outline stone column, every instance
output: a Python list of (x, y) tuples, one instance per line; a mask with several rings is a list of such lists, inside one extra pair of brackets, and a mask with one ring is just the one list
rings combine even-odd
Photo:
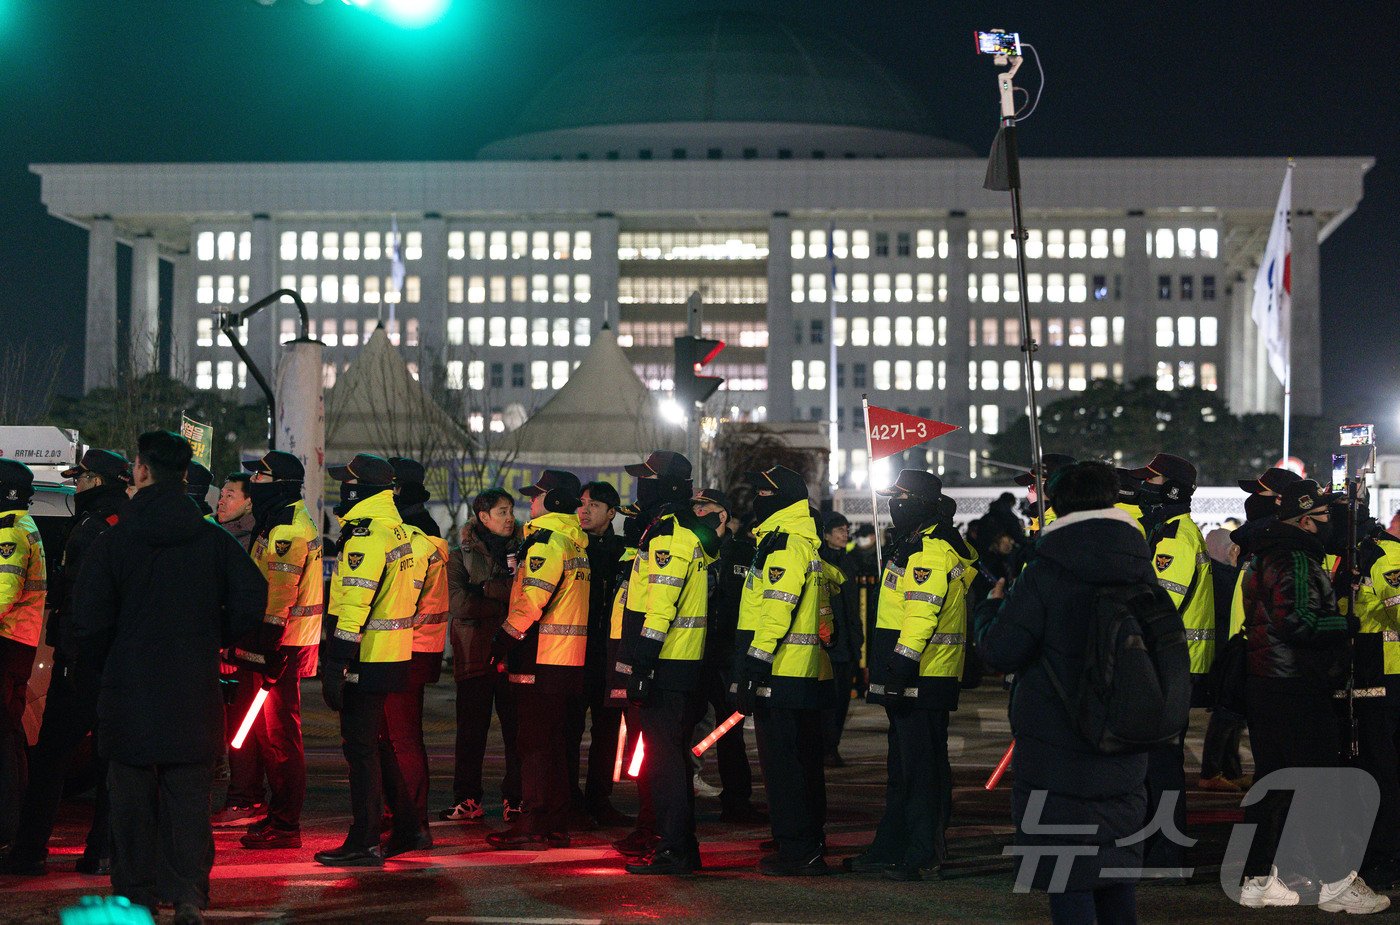
[[(946, 376), (941, 420), (968, 428), (968, 413), (971, 397), (968, 387), (967, 365), (970, 358), (968, 327), (972, 311), (968, 296), (968, 276), (970, 269), (966, 243), (969, 224), (966, 215), (951, 215), (946, 224), (949, 246), (947, 259), (934, 264), (935, 273), (947, 273), (948, 301), (942, 306), (946, 320), (946, 346), (941, 349), (941, 356), (946, 360)], [(972, 439), (977, 445), (985, 442), (975, 435)], [(965, 467), (955, 467), (954, 472), (965, 472)]]
[[(441, 362), (445, 359), (447, 307), (447, 245), (445, 223), (441, 215), (429, 212), (421, 223), (422, 243), (422, 257), (417, 261), (407, 264), (407, 274), (420, 276), (420, 303), (415, 306), (400, 306), (407, 316), (417, 316), (419, 350), (426, 361)], [(420, 375), (428, 374), (432, 369), (420, 370)], [(412, 354), (414, 349), (409, 348), (407, 353)]]
[(605, 318), (615, 333), (619, 329), (620, 315), (618, 296), (620, 269), (618, 257), (619, 221), (614, 215), (604, 213), (599, 215), (588, 225), (592, 235), (592, 259), (586, 265), (586, 272), (590, 273), (591, 302), (584, 311), (592, 320), (591, 330), (596, 331), (600, 329)]
[(1144, 377), (1156, 378), (1155, 345), (1155, 320), (1163, 307), (1174, 304), (1161, 302), (1157, 297), (1155, 273), (1147, 252), (1146, 237), (1150, 228), (1149, 220), (1140, 211), (1125, 216), (1126, 251), (1122, 266), (1124, 274), (1122, 312), (1125, 318), (1124, 342), (1121, 348), (1125, 383)]
[(195, 299), (194, 280), (191, 270), (191, 255), (187, 252), (172, 256), (172, 297), (170, 331), (170, 360), (168, 370), (170, 376), (192, 386), (194, 382), (194, 358), (196, 342), (196, 321), (198, 310)]
[(102, 216), (94, 219), (90, 227), (86, 307), (84, 391), (116, 384), (117, 360), (116, 261), (116, 244), (114, 223), (110, 217)]
[[(792, 265), (790, 239), (793, 223), (786, 215), (773, 215), (768, 230), (769, 235), (767, 323), (768, 333), (767, 364), (767, 420), (784, 423), (794, 419), (795, 402), (791, 386), (791, 365), (796, 356), (793, 340), (794, 320), (791, 298)], [(834, 376), (835, 369), (828, 372)]]
[(1291, 226), (1292, 248), (1291, 266), (1292, 300), (1291, 361), (1292, 411), (1294, 415), (1316, 415), (1321, 413), (1320, 346), (1320, 267), (1317, 217), (1310, 211), (1294, 213)]
[[(276, 230), (267, 214), (254, 214), (251, 221), (250, 258), (248, 263), (249, 285), (249, 304), (270, 295), (277, 287), (278, 281)], [(279, 350), (279, 335), (280, 317), (299, 318), (294, 305), (279, 303), (265, 307), (250, 319), (247, 338), (249, 354), (267, 379), (273, 381)], [(243, 306), (232, 305), (226, 307), (237, 310)], [(260, 393), (255, 390), (252, 396), (261, 398)], [(251, 375), (248, 384), (254, 385)]]
[(128, 365), (133, 375), (142, 375), (159, 368), (159, 259), (156, 239), (148, 233), (134, 238), (131, 273), (131, 301), (128, 346)]

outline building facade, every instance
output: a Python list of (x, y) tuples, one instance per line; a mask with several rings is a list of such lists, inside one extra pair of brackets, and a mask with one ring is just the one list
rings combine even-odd
[[(140, 369), (158, 362), (157, 260), (175, 267), (166, 363), (198, 389), (249, 389), (249, 378), (217, 331), (215, 314), (284, 288), (297, 291), (310, 308), (314, 334), (326, 344), (325, 384), (332, 385), (375, 324), (384, 324), (416, 369), (489, 396), (472, 428), (513, 427), (563, 385), (601, 323), (612, 324), (642, 379), (660, 394), (671, 386), (671, 341), (686, 330), (688, 297), (700, 294), (704, 332), (728, 344), (712, 372), (727, 379), (706, 413), (738, 419), (825, 420), (835, 377), (843, 481), (865, 477), (861, 399), (962, 425), (927, 461), (966, 472), (963, 460), (1024, 410), (1018, 285), (1007, 195), (983, 190), (983, 158), (920, 130), (927, 118), (884, 72), (834, 37), (776, 34), (765, 18), (709, 14), (697, 20), (732, 39), (718, 55), (694, 52), (695, 17), (647, 34), (654, 54), (607, 46), (561, 75), (521, 119), (521, 135), (485, 147), (472, 161), (407, 163), (35, 165), (47, 209), (90, 230), (86, 384), (105, 385), (125, 359), (116, 356), (116, 249), (132, 247), (131, 363)], [(1081, 390), (1094, 380), (1151, 377), (1162, 390), (1191, 385), (1217, 391), (1235, 411), (1278, 410), (1280, 399), (1249, 317), (1252, 282), (1285, 169), (1282, 158), (1033, 159), (1023, 162), (1029, 299), (1043, 401)], [(1294, 408), (1302, 414), (1319, 412), (1319, 244), (1357, 207), (1369, 158), (1301, 158), (1295, 170), (1293, 219)], [(254, 317), (244, 334), (256, 363), (272, 370), (279, 343), (297, 335), (296, 312), (281, 304)], [(639, 67), (675, 90), (638, 100)]]

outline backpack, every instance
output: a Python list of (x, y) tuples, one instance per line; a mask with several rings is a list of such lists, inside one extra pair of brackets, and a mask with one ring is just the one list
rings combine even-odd
[(1141, 582), (1098, 587), (1091, 606), (1092, 622), (1083, 655), (1083, 668), (1071, 692), (1047, 665), (1047, 676), (1069, 712), (1073, 727), (1101, 754), (1114, 755), (1147, 751), (1178, 740), (1188, 722), (1191, 697), (1191, 681), (1188, 649), (1182, 620), (1168, 594), (1155, 583)]

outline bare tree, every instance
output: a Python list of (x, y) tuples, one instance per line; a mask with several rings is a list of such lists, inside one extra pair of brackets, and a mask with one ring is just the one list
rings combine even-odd
[(746, 474), (780, 465), (800, 473), (809, 486), (822, 485), (825, 471), (822, 454), (806, 448), (792, 446), (782, 435), (763, 424), (724, 422), (713, 440), (711, 456), (707, 461), (707, 470), (715, 475), (711, 480), (727, 492), (736, 510), (745, 514), (751, 511), (752, 493), (746, 482)]
[(28, 339), (17, 343), (8, 343), (0, 348), (0, 425), (27, 425), (47, 423), (53, 406), (65, 351), (61, 346), (40, 347)]

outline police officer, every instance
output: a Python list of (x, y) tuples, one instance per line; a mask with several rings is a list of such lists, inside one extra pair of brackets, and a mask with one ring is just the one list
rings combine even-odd
[[(410, 676), (414, 613), (427, 565), (415, 556), (410, 534), (393, 501), (394, 468), (382, 457), (358, 453), (348, 465), (329, 467), (328, 475), (340, 482), (340, 502), (334, 509), (342, 524), (339, 557), (330, 583), (329, 614), (333, 628), (322, 651), (323, 694), (329, 708), (339, 713), (342, 745), (349, 768), (352, 825), (342, 846), (315, 854), (315, 860), (327, 866), (382, 866), (384, 857), (379, 842), (384, 794), (377, 744), (383, 726), (384, 704), (388, 693), (406, 690)], [(416, 809), (404, 799), (394, 809), (399, 818), (412, 818)]]
[[(693, 506), (684, 503), (665, 510), (647, 532), (639, 548), (638, 562), (645, 562), (645, 598), (632, 597), (629, 607), (642, 616), (642, 625), (634, 636), (624, 635), (621, 661), (629, 666), (628, 699), (637, 709), (640, 732), (645, 742), (650, 788), (659, 839), (650, 858), (625, 868), (632, 874), (688, 874), (702, 868), (695, 832), (692, 778), (689, 750), (695, 725), (705, 710), (699, 687), (705, 642), (708, 607), (708, 569), (719, 550), (722, 515), (718, 511), (697, 516)], [(627, 467), (628, 473), (647, 481), (658, 478), (645, 463)]]
[(201, 512), (207, 519), (214, 520), (214, 511), (208, 502), (208, 493), (212, 485), (213, 477), (209, 469), (197, 462), (192, 460), (187, 466), (186, 479), (186, 494), (195, 501)]
[(517, 698), (517, 746), (520, 754), (525, 817), (505, 830), (486, 835), (487, 843), (498, 849), (569, 847), (568, 822), (571, 802), (565, 755), (565, 702), (581, 692), (588, 622), (590, 575), (585, 551), (588, 541), (577, 518), (581, 487), (577, 476), (561, 470), (545, 470), (534, 485), (521, 490), (531, 501), (531, 519), (526, 525), (507, 616), (492, 646), (497, 671), (506, 671)]
[[(1144, 481), (1139, 490), (1145, 527), (1158, 581), (1171, 597), (1183, 619), (1187, 638), (1193, 689), (1192, 706), (1209, 706), (1207, 678), (1215, 656), (1214, 589), (1210, 573), (1210, 557), (1201, 531), (1191, 517), (1191, 497), (1196, 487), (1197, 473), (1193, 464), (1178, 456), (1159, 452), (1145, 467), (1129, 471), (1131, 475)], [(1185, 830), (1184, 732), (1176, 744), (1158, 748), (1149, 753), (1147, 821), (1153, 819), (1163, 798), (1174, 800), (1174, 821), (1178, 832)], [(1144, 865), (1151, 868), (1184, 869), (1183, 847), (1159, 832), (1146, 842)]]
[[(646, 537), (653, 525), (666, 513), (672, 513), (689, 504), (693, 493), (690, 462), (683, 455), (669, 451), (654, 451), (643, 464), (630, 466), (627, 471), (637, 479), (637, 499), (625, 512), (624, 538), (638, 546), (626, 579), (615, 596), (610, 632), (610, 647), (615, 653), (609, 683), (609, 699), (626, 707), (625, 719), (628, 731), (627, 754), (632, 754), (641, 725), (639, 708), (628, 701), (633, 668), (630, 658), (633, 641), (639, 638), (645, 621), (646, 596), (650, 587), (649, 578), (654, 563), (646, 552)], [(626, 857), (642, 858), (652, 854), (658, 840), (651, 788), (650, 761), (642, 765), (638, 779), (639, 811), (634, 832), (612, 843), (613, 847)]]
[[(45, 633), (46, 642), (55, 652), (42, 723), (36, 743), (29, 756), (30, 773), (18, 830), (11, 850), (0, 868), (6, 874), (43, 875), (47, 848), (61, 799), (66, 767), (75, 751), (95, 726), (100, 676), (85, 666), (78, 666), (75, 642), (65, 630), (65, 619), (74, 604), (73, 591), (84, 557), (93, 540), (118, 522), (127, 501), (126, 490), (131, 481), (130, 462), (117, 452), (89, 448), (77, 465), (62, 472), (62, 478), (75, 480), (75, 515), (63, 547), (63, 558), (48, 591), (50, 613)], [(105, 763), (94, 753), (99, 782), (93, 820), (77, 870), (86, 874), (104, 874), (109, 864), (108, 802), (105, 781)]]
[(0, 704), (4, 708), (0, 718), (0, 842), (12, 843), (17, 828), (21, 798), (27, 782), (26, 739), (22, 721), (27, 700), (27, 687), (40, 637), (46, 597), (47, 573), (43, 545), (36, 525), (28, 512), (34, 478), (29, 467), (17, 461), (0, 458)]
[(745, 586), (735, 644), (735, 710), (754, 716), (760, 761), (767, 788), (776, 852), (761, 859), (760, 872), (775, 876), (811, 876), (829, 872), (823, 856), (826, 800), (823, 763), (821, 708), (833, 696), (830, 661), (821, 644), (820, 590), (821, 569), (815, 523), (810, 513), (806, 483), (798, 473), (778, 465), (748, 478), (757, 495), (754, 500), (756, 554)]
[(262, 803), (264, 771), (271, 795), (264, 816), (251, 823), (240, 841), (245, 849), (300, 848), (300, 820), (306, 792), (306, 769), (301, 730), (300, 680), (315, 676), (324, 601), (321, 537), (303, 499), (304, 467), (295, 455), (275, 450), (243, 464), (253, 477), (243, 488), (250, 501), (253, 520), (251, 556), (268, 582), (268, 597), (262, 624), (253, 636), (234, 646), (229, 656), (238, 667), (238, 686), (231, 715), (241, 724), (260, 688), (269, 692), (242, 748), (230, 749), (230, 805), (233, 810)]
[(856, 567), (848, 550), (849, 522), (841, 513), (830, 512), (822, 520), (820, 555), (830, 574), (834, 570), (835, 587), (831, 592), (831, 602), (834, 636), (830, 652), (836, 689), (836, 703), (824, 711), (824, 761), (828, 767), (844, 767), (839, 747), (848, 714), (854, 680), (865, 642), (864, 625), (859, 613), (859, 590), (856, 580)]
[[(1045, 506), (1045, 524), (1038, 523), (1035, 471), (1037, 467), (1032, 467), (1031, 471), (1019, 474), (1013, 478), (1014, 483), (1028, 489), (1026, 500), (1032, 521), (1031, 531), (1037, 532), (1052, 523), (1055, 517), (1050, 501), (1047, 495)], [(1065, 454), (1048, 453), (1042, 455), (1040, 467), (1042, 487), (1057, 470), (1076, 463), (1076, 458)]]
[(975, 574), (975, 557), (946, 515), (941, 480), (931, 473), (905, 468), (886, 494), (897, 538), (883, 574), (876, 636), (872, 649), (871, 701), (884, 704), (889, 720), (888, 788), (885, 812), (871, 846), (845, 864), (848, 870), (880, 873), (894, 880), (920, 880), (922, 869), (940, 866), (946, 855), (945, 831), (951, 814), (952, 785), (947, 743), (949, 711), (956, 709), (966, 651), (967, 593)]
[(431, 848), (433, 843), (428, 823), (429, 767), (423, 732), (424, 688), (440, 679), (448, 624), (449, 605), (446, 566), (449, 548), (424, 504), (430, 495), (423, 485), (425, 470), (418, 461), (403, 456), (389, 459), (395, 473), (394, 501), (410, 534), (415, 557), (426, 563), (424, 578), (418, 588), (413, 624), (413, 643), (407, 687), (386, 695), (384, 731), (380, 741), (381, 765), (388, 805), (395, 807), (411, 805), (415, 813), (409, 818), (394, 815), (391, 836), (382, 848), (386, 859), (407, 852)]

